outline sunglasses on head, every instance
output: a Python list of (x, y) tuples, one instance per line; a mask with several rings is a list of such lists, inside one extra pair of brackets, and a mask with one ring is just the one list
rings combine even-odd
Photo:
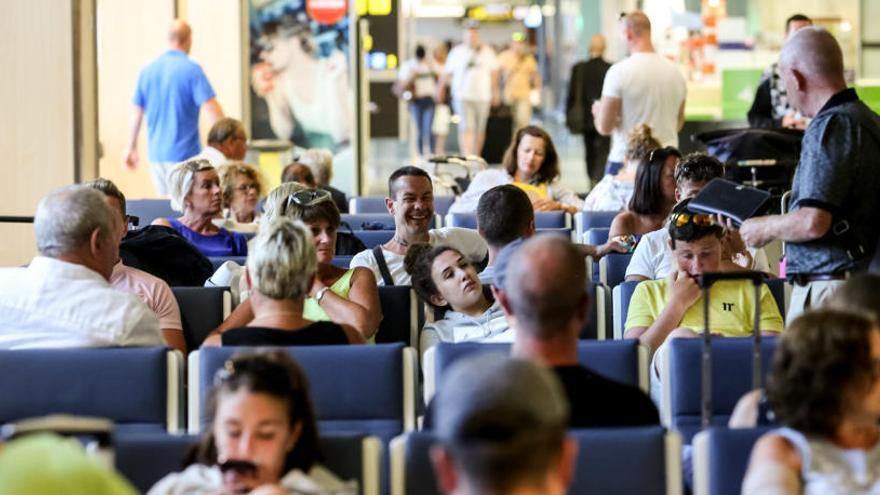
[(328, 191), (320, 189), (308, 189), (298, 191), (289, 195), (286, 204), (286, 209), (290, 207), (292, 204), (296, 204), (302, 207), (312, 206), (325, 201), (331, 200), (331, 196)]
[(711, 215), (703, 214), (696, 214), (684, 212), (679, 213), (672, 214), (670, 221), (678, 228), (684, 227), (688, 224), (692, 224), (697, 226), (706, 227), (715, 225), (714, 219)]
[(212, 168), (211, 164), (208, 160), (202, 159), (198, 159), (196, 160), (191, 160), (185, 163), (186, 168), (190, 171), (194, 173), (205, 169)]

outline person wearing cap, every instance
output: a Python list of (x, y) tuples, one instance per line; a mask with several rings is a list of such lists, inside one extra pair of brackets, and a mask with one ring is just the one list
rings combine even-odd
[(512, 107), (514, 130), (519, 129), (529, 124), (532, 114), (532, 92), (540, 92), (542, 85), (537, 62), (528, 45), (524, 34), (516, 31), (513, 35), (510, 47), (499, 54), (498, 61), (500, 68), (500, 76), (503, 88), (502, 93), (504, 103)]
[(169, 50), (145, 67), (139, 75), (133, 102), (133, 110), (129, 126), (129, 140), (123, 156), (124, 164), (133, 171), (138, 165), (137, 139), (144, 115), (147, 119), (148, 135), (148, 151), (152, 180), (157, 193), (162, 196), (169, 194), (168, 175), (176, 164), (200, 153), (199, 132), (198, 122), (200, 109), (204, 109), (211, 125), (225, 116), (215, 94), (201, 67), (188, 57), (192, 44), (192, 35), (190, 26), (182, 20), (175, 20), (168, 32)]
[(608, 379), (579, 364), (577, 350), (578, 338), (587, 318), (590, 302), (587, 287), (586, 269), (583, 256), (569, 240), (558, 236), (542, 235), (523, 242), (518, 241), (501, 250), (496, 267), (496, 284), (493, 290), (515, 332), (512, 356), (531, 360), (551, 368), (561, 382), (571, 410), (569, 426), (574, 428), (648, 425), (660, 424), (656, 408), (647, 395), (637, 388)]
[(481, 152), (485, 139), (490, 107), (500, 104), (498, 62), (494, 51), (488, 45), (481, 43), (478, 24), (470, 21), (466, 26), (463, 43), (455, 47), (450, 51), (437, 86), (435, 98), (437, 103), (443, 103), (446, 86), (450, 84), (454, 109), (461, 119), (459, 123), (459, 145), (461, 153), (465, 155), (476, 155)]
[(573, 480), (574, 466), (577, 456), (577, 443), (566, 434), (569, 412), (563, 392), (553, 374), (538, 365), (525, 360), (510, 359), (496, 355), (467, 357), (454, 364), (444, 378), (437, 394), (436, 431), (438, 441), (429, 452), (440, 490), (446, 494), (468, 495), (487, 494), (528, 494), (563, 495)]

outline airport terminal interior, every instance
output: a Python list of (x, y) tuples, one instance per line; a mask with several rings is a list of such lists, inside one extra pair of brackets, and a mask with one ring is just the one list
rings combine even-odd
[(0, 146), (6, 153), (0, 170), (0, 460), (0, 493), (120, 493), (451, 494), (880, 494), (880, 193), (880, 0), (4, 0), (0, 22)]

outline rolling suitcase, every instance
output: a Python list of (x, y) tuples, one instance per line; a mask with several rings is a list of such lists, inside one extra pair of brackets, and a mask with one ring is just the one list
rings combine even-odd
[(753, 332), (752, 361), (752, 390), (758, 390), (763, 389), (763, 384), (760, 323), (761, 317), (761, 289), (764, 282), (764, 273), (755, 271), (745, 271), (741, 272), (715, 272), (702, 274), (699, 278), (699, 284), (703, 292), (704, 329), (703, 333), (701, 367), (702, 382), (701, 427), (705, 429), (711, 426), (712, 408), (712, 371), (711, 334), (709, 324), (709, 307), (710, 289), (715, 282), (725, 280), (750, 280), (754, 286), (755, 308)]

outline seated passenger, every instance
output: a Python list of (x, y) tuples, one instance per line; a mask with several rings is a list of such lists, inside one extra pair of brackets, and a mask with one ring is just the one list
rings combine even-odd
[(222, 201), (219, 177), (213, 166), (206, 160), (196, 160), (178, 164), (169, 172), (168, 181), (170, 187), (172, 208), (183, 213), (181, 218), (158, 218), (153, 221), (153, 225), (160, 225), (173, 228), (195, 245), (206, 256), (247, 256), (247, 239), (242, 235), (216, 226), (212, 220), (221, 213)]
[(249, 233), (256, 233), (261, 216), (258, 210), (258, 202), (265, 192), (261, 173), (254, 165), (238, 162), (225, 165), (218, 168), (221, 185), (224, 208), (222, 214), (223, 221), (217, 225), (234, 232)]
[[(302, 309), (304, 318), (313, 321), (332, 321), (338, 324), (350, 326), (366, 339), (372, 339), (378, 329), (382, 314), (375, 277), (371, 271), (363, 267), (344, 269), (332, 264), (335, 253), (337, 230), (340, 223), (340, 215), (329, 193), (323, 190), (307, 189), (293, 181), (281, 185), (270, 193), (266, 201), (264, 221), (286, 217), (303, 221), (311, 230), (317, 257), (317, 273), (310, 287)], [(249, 300), (244, 300), (220, 327), (220, 332), (227, 328), (246, 325), (254, 316)]]
[[(180, 311), (177, 301), (169, 285), (161, 279), (139, 269), (127, 266), (119, 259), (114, 266), (110, 281), (113, 288), (136, 295), (140, 299), (154, 312), (159, 319), (161, 331), (164, 339), (168, 346), (181, 351), (186, 356), (186, 345)], [(100, 178), (84, 184), (103, 193), (105, 202), (117, 215), (120, 228), (120, 240), (126, 235), (128, 226), (125, 196), (112, 181)]]
[(317, 183), (317, 187), (330, 192), (334, 202), (341, 213), (349, 213), (348, 200), (344, 192), (330, 185), (333, 175), (333, 154), (330, 150), (318, 148), (311, 148), (302, 153), (297, 160), (300, 163), (309, 167)]
[(647, 160), (637, 169), (634, 191), (626, 210), (615, 216), (609, 230), (609, 239), (624, 239), (633, 249), (641, 235), (661, 228), (675, 203), (675, 187), (674, 172), (681, 155), (675, 148), (668, 147), (654, 149), (648, 156)]
[[(451, 227), (428, 229), (434, 217), (433, 196), (433, 187), (430, 176), (422, 169), (410, 166), (397, 169), (389, 178), (389, 196), (385, 200), (386, 207), (393, 216), (395, 223), (395, 233), (390, 241), (372, 250), (368, 249), (355, 255), (350, 264), (351, 267), (366, 267), (372, 271), (379, 285), (410, 285), (410, 276), (405, 270), (403, 261), (409, 246), (416, 243), (427, 243), (433, 245), (448, 245), (457, 249), (471, 262), (484, 263), (489, 253), (486, 244), (475, 230)], [(382, 275), (385, 268), (387, 271), (386, 276)]]
[(247, 260), (246, 282), (250, 291), (250, 306), (254, 316), (246, 327), (233, 328), (208, 336), (204, 345), (294, 345), (322, 345), (356, 343), (364, 343), (364, 337), (348, 325), (341, 326), (333, 322), (308, 320), (303, 313), (304, 301), (313, 283), (317, 268), (316, 250), (309, 228), (301, 222), (281, 216), (264, 221), (257, 236), (251, 241), (253, 249)]
[(34, 219), (34, 229), (39, 253), (26, 268), (0, 268), (0, 348), (7, 349), (136, 346), (164, 346), (157, 316), (135, 295), (113, 289), (108, 281), (118, 260), (120, 233), (119, 217), (107, 204), (102, 193), (86, 186), (69, 186), (55, 190), (40, 201)]
[[(666, 278), (675, 271), (676, 264), (669, 246), (669, 229), (663, 228), (644, 234), (636, 246), (626, 272), (626, 281), (639, 281)], [(724, 165), (716, 158), (704, 153), (690, 153), (681, 160), (675, 170), (675, 195), (676, 201), (688, 200), (697, 195), (710, 180), (724, 175)], [(746, 248), (737, 230), (726, 230), (724, 235), (725, 251), (722, 256), (722, 264), (720, 268), (733, 270), (746, 268), (764, 272), (771, 272), (765, 251), (761, 248)]]
[[(683, 201), (674, 209), (669, 221), (670, 245), (679, 269), (668, 278), (643, 282), (638, 285), (631, 300), (625, 326), (627, 338), (638, 338), (654, 352), (670, 337), (696, 337), (704, 328), (702, 292), (695, 279), (702, 273), (718, 271), (721, 262), (723, 229), (715, 223), (713, 217), (693, 212), (687, 208), (688, 201)], [(715, 282), (710, 291), (710, 321), (712, 333), (728, 336), (750, 336), (753, 330), (755, 305), (753, 285), (745, 280)], [(761, 291), (760, 311), (761, 315), (760, 328), (762, 332), (781, 332), (783, 328), (782, 317), (769, 289), (764, 285)]]
[(206, 140), (207, 144), (200, 153), (185, 160), (186, 161), (205, 159), (213, 166), (217, 167), (244, 160), (247, 153), (247, 134), (241, 120), (225, 117), (216, 121), (209, 130)]
[(343, 482), (319, 463), (318, 431), (307, 378), (301, 367), (284, 351), (264, 351), (258, 353), (238, 354), (228, 361), (216, 374), (208, 405), (209, 427), (196, 452), (196, 462), (180, 472), (167, 475), (152, 487), (148, 495), (182, 494), (249, 493), (273, 494), (304, 493), (320, 495), (354, 495), (357, 491), (356, 482)]
[(443, 318), (425, 325), (420, 336), (420, 351), (422, 355), (439, 342), (512, 342), (514, 337), (501, 308), (495, 301), (488, 286), (482, 285), (472, 264), (456, 249), (446, 246), (431, 246), (427, 244), (417, 244), (410, 247), (404, 262), (407, 272), (411, 275), (413, 287), (422, 300), (437, 308), (448, 308)]
[(529, 125), (518, 130), (503, 159), (503, 170), (494, 169), (482, 171), (475, 176), (467, 190), (450, 208), (450, 213), (473, 213), (482, 194), (493, 187), (505, 184), (512, 184), (523, 189), (529, 196), (535, 211), (566, 211), (573, 214), (582, 208), (583, 202), (577, 195), (559, 185), (559, 158), (550, 136), (543, 128)]
[(662, 146), (653, 134), (650, 125), (642, 124), (635, 127), (629, 132), (622, 168), (614, 175), (606, 174), (590, 191), (584, 202), (584, 211), (621, 211), (627, 208), (633, 194), (635, 180), (639, 167), (646, 161), (651, 151)]
[(306, 188), (312, 189), (317, 188), (317, 183), (309, 167), (296, 161), (285, 166), (282, 175), (282, 183), (296, 182)]
[(767, 396), (777, 419), (784, 427), (764, 434), (754, 446), (742, 490), (743, 495), (772, 494), (845, 494), (866, 495), (880, 493), (880, 385), (878, 367), (880, 360), (880, 329), (875, 321), (859, 314), (828, 309), (818, 309), (804, 314), (793, 321), (778, 342), (767, 384)]

